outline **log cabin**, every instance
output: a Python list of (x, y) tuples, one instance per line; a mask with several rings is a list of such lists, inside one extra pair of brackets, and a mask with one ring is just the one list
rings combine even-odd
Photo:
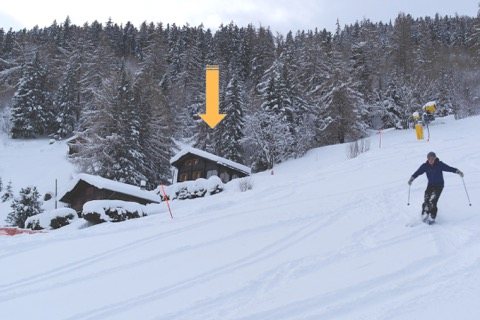
[(69, 204), (77, 213), (81, 213), (85, 203), (92, 200), (120, 200), (139, 203), (144, 205), (151, 203), (160, 203), (161, 201), (160, 197), (153, 192), (147, 191), (138, 186), (131, 185), (107, 179), (97, 176), (86, 174), (78, 174), (58, 196), (59, 201)]
[(203, 178), (207, 179), (214, 175), (218, 176), (224, 184), (232, 180), (232, 179), (245, 177), (250, 175), (251, 171), (249, 167), (243, 165), (219, 156), (191, 147), (189, 147), (182, 150), (170, 160), (171, 165), (176, 168), (176, 173), (173, 180), (175, 182), (181, 182)]

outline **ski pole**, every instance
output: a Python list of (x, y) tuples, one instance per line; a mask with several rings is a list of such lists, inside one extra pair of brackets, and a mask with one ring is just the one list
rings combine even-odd
[(410, 202), (409, 204), (410, 200), (410, 193), (411, 185), (409, 185), (408, 198), (407, 206), (408, 205), (410, 205)]
[(463, 176), (462, 179), (464, 187), (467, 197), (469, 204), (469, 206), (472, 206), (468, 193), (464, 180)]

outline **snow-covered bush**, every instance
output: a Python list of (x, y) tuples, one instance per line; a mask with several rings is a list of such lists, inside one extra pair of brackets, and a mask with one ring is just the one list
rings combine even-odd
[[(187, 181), (179, 183), (174, 184), (165, 188), (165, 191), (169, 200), (177, 199), (181, 200), (198, 198), (203, 197), (207, 195), (212, 195), (220, 192), (224, 190), (224, 185), (221, 180), (218, 176), (212, 176), (208, 179), (201, 178), (194, 181)], [(157, 191), (160, 195), (163, 202), (164, 200), (164, 196), (162, 190)]]
[(77, 214), (75, 210), (70, 208), (60, 208), (53, 210), (38, 214), (28, 218), (25, 223), (25, 227), (33, 230), (52, 229), (56, 229), (60, 228), (69, 224), (74, 220), (78, 218)]
[(84, 204), (82, 213), (82, 217), (89, 222), (96, 224), (104, 222), (118, 222), (136, 218), (142, 217), (147, 215), (145, 206), (138, 203), (118, 200), (93, 200)]
[(238, 181), (238, 186), (240, 191), (243, 192), (254, 189), (253, 188), (253, 181), (251, 177), (243, 177), (245, 178), (240, 178)]

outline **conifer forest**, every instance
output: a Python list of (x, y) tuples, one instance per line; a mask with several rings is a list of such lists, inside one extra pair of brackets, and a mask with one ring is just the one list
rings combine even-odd
[[(376, 130), (389, 128), (408, 129), (412, 127), (412, 114), (429, 101), (436, 101), (436, 116), (454, 115), (456, 119), (480, 114), (480, 11), (470, 16), (441, 16), (414, 18), (401, 12), (393, 21), (373, 23), (367, 19), (342, 27), (339, 22), (334, 33), (324, 29), (294, 30), (285, 35), (272, 32), (268, 26), (224, 24), (214, 31), (197, 26), (145, 22), (137, 27), (129, 23), (119, 25), (113, 21), (73, 25), (68, 17), (61, 23), (54, 21), (50, 27), (16, 31), (0, 29), (0, 128), (14, 139), (49, 137), (57, 139), (77, 138), (78, 150), (69, 157), (81, 171), (132, 184), (145, 180), (150, 189), (169, 180), (171, 176), (169, 159), (184, 145), (190, 145), (252, 167), (254, 171), (266, 170), (287, 159), (298, 157), (314, 147), (355, 141), (367, 136)], [(212, 130), (198, 115), (205, 112), (205, 65), (218, 65), (220, 70), (220, 112), (228, 115)]]

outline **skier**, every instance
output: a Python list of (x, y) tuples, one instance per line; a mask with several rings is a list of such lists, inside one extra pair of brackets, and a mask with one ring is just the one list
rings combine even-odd
[(434, 224), (438, 209), (437, 203), (442, 192), (444, 186), (443, 171), (445, 171), (459, 174), (463, 178), (464, 174), (456, 168), (451, 167), (439, 160), (434, 152), (429, 152), (427, 155), (427, 161), (420, 166), (417, 171), (415, 171), (407, 183), (411, 185), (415, 178), (424, 173), (426, 173), (428, 180), (428, 184), (424, 196), (424, 201), (422, 205), (422, 220), (429, 224)]

